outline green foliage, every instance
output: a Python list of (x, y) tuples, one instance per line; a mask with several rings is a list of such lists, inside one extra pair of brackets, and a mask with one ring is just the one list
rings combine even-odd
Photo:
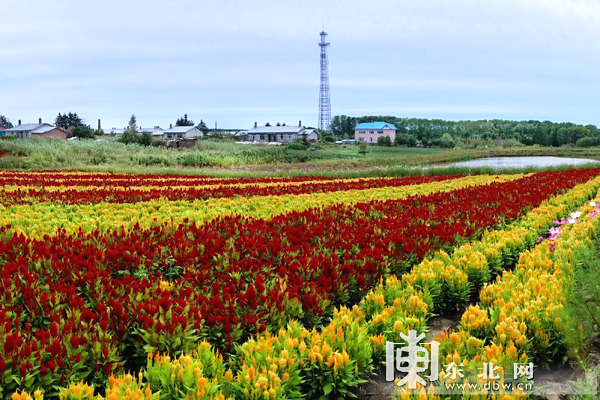
[(138, 156), (138, 163), (145, 166), (158, 165), (170, 166), (173, 165), (172, 161), (164, 155), (142, 154)]
[(573, 254), (574, 262), (574, 269), (568, 290), (569, 294), (567, 304), (564, 311), (565, 315), (564, 321), (571, 321), (566, 327), (565, 339), (572, 355), (584, 359), (584, 355), (587, 350), (586, 346), (593, 336), (598, 336), (600, 328), (600, 248), (596, 240), (596, 249), (580, 249)]
[(392, 142), (389, 136), (379, 136), (377, 139), (377, 145), (379, 146), (386, 147), (390, 147), (392, 146)]
[(213, 165), (216, 165), (215, 161), (208, 157), (202, 153), (192, 153), (186, 154), (178, 157), (177, 161), (179, 165), (190, 167), (205, 167)]
[(151, 133), (144, 131), (146, 132), (142, 132), (138, 137), (137, 135), (137, 143), (143, 146), (151, 146), (153, 143), (153, 138)]
[[(373, 120), (383, 121), (393, 124), (398, 128), (397, 135), (404, 134), (412, 135), (425, 146), (431, 145), (442, 146), (447, 146), (450, 142), (441, 140), (446, 132), (457, 145), (459, 140), (473, 139), (477, 138), (486, 141), (491, 141), (513, 139), (525, 145), (553, 146), (558, 147), (570, 143), (574, 145), (580, 139), (586, 137), (600, 138), (600, 131), (595, 125), (578, 125), (571, 123), (556, 123), (548, 121), (538, 121), (532, 120), (526, 121), (494, 120), (462, 121), (448, 121), (437, 119), (402, 118), (391, 116), (364, 116), (355, 119), (357, 123), (369, 122)], [(335, 116), (333, 126), (337, 127), (344, 118), (353, 118), (342, 116)], [(396, 143), (401, 146), (406, 143)]]
[(78, 137), (81, 139), (95, 139), (96, 135), (96, 131), (95, 131), (88, 126), (84, 125), (77, 125), (79, 126), (75, 126), (72, 130), (68, 132), (68, 137)]
[(128, 130), (132, 133), (137, 133), (137, 120), (135, 115), (133, 113), (128, 124)]
[(600, 143), (600, 137), (586, 137), (579, 139), (576, 144), (577, 147), (587, 147), (598, 146)]
[(160, 392), (160, 399), (171, 400), (179, 400), (189, 398), (196, 398), (197, 393), (205, 393), (202, 397), (198, 396), (199, 400), (218, 398), (222, 389), (227, 390), (230, 386), (225, 380), (225, 366), (221, 357), (215, 356), (215, 352), (208, 342), (201, 342), (193, 352), (193, 357), (185, 355), (172, 361), (161, 355), (148, 358), (144, 375), (153, 393)]
[(395, 138), (394, 141), (394, 145), (399, 146), (413, 147), (416, 146), (417, 142), (416, 138), (413, 135), (409, 134), (401, 133), (397, 133)]
[(337, 115), (333, 117), (331, 124), (331, 131), (334, 137), (343, 137), (350, 138), (354, 136), (354, 129), (357, 124), (357, 118), (344, 115)]
[(291, 150), (305, 150), (309, 147), (308, 146), (302, 143), (296, 142), (289, 142), (291, 143), (287, 143), (284, 145), (286, 149)]
[(0, 140), (13, 140), (17, 139), (17, 136), (15, 135), (2, 135), (1, 137), (0, 135)]
[(9, 129), (13, 127), (13, 125), (8, 118), (3, 115), (0, 115), (0, 126), (2, 126), (5, 128)]
[(306, 147), (308, 147), (310, 146), (310, 142), (308, 140), (308, 135), (305, 131), (302, 135), (301, 140), (300, 138), (300, 143)]
[(194, 121), (189, 119), (188, 118), (187, 114), (184, 114), (184, 117), (177, 119), (176, 124), (176, 126), (194, 126)]
[(446, 132), (446, 134), (445, 132), (440, 140), (440, 145), (445, 148), (454, 148), (455, 146), (455, 144), (450, 134)]
[(204, 122), (205, 121), (201, 120), (197, 127), (203, 134), (204, 135), (206, 135), (209, 131), (208, 127), (207, 126)]
[(62, 115), (59, 113), (55, 120), (54, 126), (62, 128), (66, 130), (72, 127), (76, 128), (77, 127), (85, 124), (84, 120), (79, 117), (76, 113), (69, 112)]
[(142, 132), (141, 134), (137, 134), (135, 131), (125, 130), (123, 134), (117, 141), (118, 142), (126, 144), (136, 144), (147, 147), (153, 145), (153, 140), (151, 132)]
[(138, 142), (138, 137), (137, 133), (135, 133), (129, 130), (125, 130), (123, 134), (117, 141), (118, 142), (125, 144), (137, 144)]
[(366, 155), (369, 151), (367, 145), (367, 144), (364, 140), (360, 140), (359, 145), (358, 153), (363, 155), (363, 157), (366, 157)]

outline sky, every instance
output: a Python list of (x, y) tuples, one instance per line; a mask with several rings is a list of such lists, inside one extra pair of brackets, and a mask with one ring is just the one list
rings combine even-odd
[(99, 118), (104, 128), (124, 128), (134, 113), (139, 126), (167, 128), (186, 113), (189, 119), (225, 129), (248, 129), (259, 123), (318, 126), (320, 31), (324, 28), (331, 44), (328, 50), (332, 115), (386, 115), (454, 120), (480, 119), (543, 120), (600, 125), (600, 1), (520, 0), (377, 0), (373, 1), (337, 0), (169, 0), (0, 0), (0, 113), (14, 122), (53, 122), (58, 113), (75, 112), (95, 129)]

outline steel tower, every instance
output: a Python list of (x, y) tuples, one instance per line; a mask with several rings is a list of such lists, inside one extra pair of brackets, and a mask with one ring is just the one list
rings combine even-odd
[(330, 44), (326, 39), (327, 33), (323, 31), (320, 33), (321, 39), (319, 45), (321, 49), (320, 62), (320, 86), (319, 109), (319, 118), (318, 129), (325, 131), (329, 131), (331, 128), (331, 112), (330, 93), (328, 71), (328, 65), (327, 48)]

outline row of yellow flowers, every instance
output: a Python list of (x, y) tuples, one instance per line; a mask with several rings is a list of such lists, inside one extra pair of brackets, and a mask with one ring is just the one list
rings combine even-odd
[[(562, 311), (566, 302), (564, 285), (572, 277), (574, 253), (582, 249), (593, 249), (595, 237), (600, 230), (600, 218), (588, 218), (593, 208), (589, 204), (580, 208), (581, 218), (576, 224), (564, 225), (562, 234), (552, 242), (544, 241), (531, 250), (521, 254), (514, 271), (505, 271), (493, 284), (485, 285), (480, 294), (480, 305), (470, 307), (462, 316), (460, 330), (454, 333), (446, 333), (435, 340), (441, 341), (440, 358), (444, 364), (454, 363), (463, 366), (464, 373), (474, 377), (480, 372), (482, 363), (490, 363), (499, 367), (498, 374), (502, 380), (504, 371), (509, 371), (512, 377), (514, 363), (566, 361), (568, 356), (563, 337), (568, 317)], [(512, 393), (514, 397), (527, 397), (525, 393)], [(484, 381), (480, 379), (481, 387)]]
[[(232, 180), (232, 183), (207, 184), (190, 186), (180, 185), (171, 185), (167, 188), (174, 190), (197, 189), (207, 189), (223, 187), (233, 187), (240, 188), (252, 186), (261, 188), (281, 186), (298, 186), (302, 185), (323, 183), (325, 181), (319, 180), (311, 180), (295, 182), (285, 182), (287, 181), (274, 182), (242, 183)], [(141, 191), (150, 191), (165, 188), (165, 186), (160, 184), (161, 180), (157, 180), (155, 185), (148, 185), (131, 187), (107, 184), (106, 186), (45, 186), (44, 190), (50, 192), (62, 192), (68, 190), (81, 191), (96, 190), (100, 188), (108, 188), (116, 190), (122, 190), (133, 189)], [(2, 188), (5, 192), (13, 192), (19, 190), (23, 192), (30, 190), (40, 190), (39, 186), (7, 185)], [(365, 181), (374, 180), (387, 180), (393, 178), (382, 177), (380, 178), (354, 178), (327, 180), (326, 183), (349, 182)]]
[[(201, 343), (195, 353), (172, 360), (168, 356), (150, 354), (145, 375), (147, 385), (127, 376), (111, 379), (106, 394), (111, 399), (170, 398), (222, 399), (227, 398), (264, 399), (296, 398), (309, 392), (312, 397), (345, 395), (371, 373), (374, 362), (382, 361), (386, 340), (400, 342), (400, 334), (412, 329), (425, 333), (427, 317), (441, 300), (431, 293), (453, 290), (462, 291), (461, 286), (470, 279), (477, 286), (493, 270), (503, 266), (514, 258), (514, 251), (520, 252), (529, 246), (551, 222), (594, 196), (600, 187), (599, 177), (544, 203), (515, 224), (501, 231), (486, 232), (480, 242), (461, 246), (450, 256), (440, 251), (432, 260), (426, 260), (402, 277), (391, 277), (367, 296), (360, 305), (350, 310), (343, 307), (336, 311), (330, 324), (321, 331), (307, 331), (294, 322), (274, 335), (267, 333), (236, 348), (228, 367), (221, 356), (206, 343)], [(547, 336), (543, 330), (536, 336), (535, 326), (528, 325), (538, 314), (521, 312), (521, 320), (511, 313), (504, 302), (502, 312), (490, 313), (483, 307), (471, 307), (462, 318), (463, 331), (442, 337), (442, 363), (488, 360), (506, 364), (510, 360), (527, 361), (527, 350), (545, 347)], [(529, 278), (526, 289), (540, 298), (563, 300), (551, 279), (530, 273), (524, 264), (538, 263), (548, 270), (549, 245), (545, 244), (522, 256), (516, 273)], [(486, 286), (482, 294), (482, 301), (494, 301), (487, 293), (497, 293), (491, 287), (503, 295), (518, 293), (515, 289), (497, 285)], [(545, 307), (539, 302), (535, 312), (547, 312), (544, 321), (561, 324), (553, 316), (558, 307)], [(63, 390), (61, 398), (72, 399), (73, 386), (77, 393), (88, 393), (77, 384)], [(553, 259), (566, 252), (572, 240), (557, 248)], [(483, 348), (484, 341), (494, 325), (493, 343)], [(438, 398), (433, 394), (420, 390), (420, 398)], [(582, 238), (589, 233), (581, 231)], [(126, 393), (126, 397), (114, 393)]]
[(126, 229), (132, 229), (136, 224), (142, 229), (160, 225), (165, 223), (178, 225), (186, 219), (200, 223), (208, 221), (220, 216), (235, 214), (258, 218), (266, 218), (292, 211), (302, 211), (309, 208), (320, 207), (342, 203), (347, 204), (377, 200), (399, 199), (414, 195), (424, 195), (442, 191), (447, 191), (494, 182), (504, 182), (522, 178), (521, 174), (496, 176), (482, 175), (418, 185), (297, 195), (265, 196), (187, 201), (156, 200), (134, 204), (124, 204), (104, 203), (88, 205), (68, 205), (53, 203), (42, 203), (27, 205), (0, 206), (0, 226), (11, 224), (13, 231), (31, 238), (41, 238), (45, 234), (54, 234), (59, 229), (65, 229), (68, 234), (78, 231), (89, 232), (97, 229), (102, 232), (122, 226)]

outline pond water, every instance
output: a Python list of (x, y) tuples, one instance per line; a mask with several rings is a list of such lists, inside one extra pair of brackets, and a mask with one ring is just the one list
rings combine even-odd
[(563, 165), (577, 165), (598, 162), (597, 160), (589, 159), (560, 157), (542, 156), (532, 156), (530, 157), (501, 157), (485, 158), (449, 164), (449, 166), (470, 167), (483, 167), (506, 168), (519, 168), (532, 166), (539, 167), (547, 167)]

